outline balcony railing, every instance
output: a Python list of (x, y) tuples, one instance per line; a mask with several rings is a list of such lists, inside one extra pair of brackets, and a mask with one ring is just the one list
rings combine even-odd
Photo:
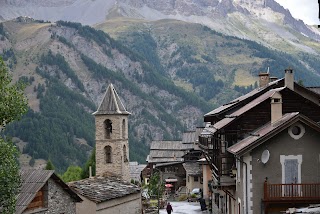
[(270, 184), (266, 181), (264, 184), (264, 200), (267, 201), (289, 201), (310, 200), (316, 200), (320, 201), (320, 183), (298, 184)]

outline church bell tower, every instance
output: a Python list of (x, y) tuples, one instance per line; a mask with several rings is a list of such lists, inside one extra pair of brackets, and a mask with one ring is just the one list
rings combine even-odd
[(108, 174), (108, 173), (117, 175), (121, 179), (126, 181), (130, 181), (129, 168), (129, 155), (128, 132), (128, 117), (131, 113), (127, 112), (118, 95), (112, 84), (110, 84), (99, 106), (97, 111), (92, 114), (95, 116), (96, 138), (96, 174), (99, 175)]

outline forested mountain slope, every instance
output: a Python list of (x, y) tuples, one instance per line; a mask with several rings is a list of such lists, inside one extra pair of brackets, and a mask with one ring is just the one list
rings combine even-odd
[(94, 144), (94, 119), (91, 113), (95, 111), (109, 83), (113, 83), (124, 102), (128, 111), (132, 113), (129, 119), (130, 155), (131, 160), (145, 161), (147, 151), (147, 144), (153, 139), (178, 139), (189, 122), (192, 127), (211, 106), (193, 93), (187, 92), (178, 87), (168, 78), (157, 71), (143, 58), (111, 38), (106, 34), (89, 27), (84, 27), (79, 24), (60, 22), (56, 24), (42, 23), (28, 19), (20, 19), (2, 24), (0, 51), (17, 80), (25, 81), (28, 85), (26, 92), (29, 101), (30, 109), (28, 113), (21, 121), (11, 125), (7, 130), (10, 135), (17, 137), (22, 141), (27, 143), (22, 150), (33, 158), (51, 159), (59, 170), (65, 170), (69, 164), (83, 164)]
[(96, 27), (110, 33), (112, 37), (101, 31), (79, 24), (60, 21), (55, 24), (21, 17), (15, 20), (0, 24), (0, 52), (12, 72), (16, 81), (21, 80), (27, 83), (26, 93), (29, 100), (30, 111), (22, 120), (8, 127), (8, 134), (17, 137), (16, 141), (24, 153), (30, 156), (29, 163), (33, 164), (35, 159), (51, 159), (61, 173), (71, 164), (82, 165), (87, 158), (94, 144), (94, 119), (92, 115), (103, 95), (109, 83), (113, 83), (128, 111), (132, 113), (129, 119), (130, 160), (144, 161), (148, 152), (148, 144), (153, 140), (172, 140), (181, 138), (181, 133), (202, 124), (203, 115), (216, 106), (224, 103), (254, 87), (258, 72), (266, 70), (269, 65), (272, 76), (282, 77), (284, 69), (290, 66), (295, 69), (297, 80), (302, 79), (306, 85), (316, 85), (320, 79), (317, 70), (319, 63), (315, 57), (306, 53), (293, 56), (267, 48), (255, 42), (224, 35), (201, 25), (172, 20), (149, 22), (138, 20), (120, 20), (107, 22)]
[(302, 52), (291, 54), (277, 50), (271, 49), (252, 41), (241, 39), (214, 31), (205, 26), (191, 23), (174, 20), (164, 20), (148, 22), (142, 20), (122, 19), (117, 18), (95, 26), (95, 28), (100, 29), (108, 33), (120, 42), (138, 53), (144, 57), (153, 65), (155, 69), (169, 77), (178, 85), (189, 91), (195, 92), (213, 105), (220, 105), (239, 95), (237, 92), (243, 93), (251, 89), (255, 84), (257, 80), (258, 73), (267, 71), (268, 67), (272, 76), (282, 78), (284, 69), (290, 66), (294, 68), (296, 72), (295, 76), (297, 80), (301, 80), (308, 85), (318, 85), (320, 70), (319, 71), (320, 62), (315, 55)]

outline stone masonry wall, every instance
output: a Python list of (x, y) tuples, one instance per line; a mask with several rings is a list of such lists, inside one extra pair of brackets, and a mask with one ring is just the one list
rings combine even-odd
[[(106, 172), (110, 172), (119, 175), (123, 180), (130, 181), (129, 170), (129, 156), (128, 133), (128, 120), (127, 115), (96, 115), (95, 119), (96, 131), (96, 172), (98, 176)], [(106, 131), (104, 125), (104, 121), (108, 119), (112, 121), (112, 132), (109, 139), (106, 138)], [(112, 149), (111, 157), (112, 163), (106, 163), (106, 156), (104, 148), (109, 145)], [(124, 161), (124, 154), (123, 149), (125, 145), (126, 149), (127, 162)]]
[(68, 193), (63, 190), (61, 186), (57, 185), (52, 179), (49, 179), (48, 184), (48, 209), (37, 212), (28, 211), (28, 213), (45, 214), (58, 214), (62, 213), (67, 214), (76, 214), (76, 204)]

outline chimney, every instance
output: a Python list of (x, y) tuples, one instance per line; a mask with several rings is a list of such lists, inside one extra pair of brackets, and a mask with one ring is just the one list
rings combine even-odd
[(289, 67), (290, 68), (285, 69), (285, 86), (290, 89), (293, 90), (294, 90), (294, 76), (293, 69)]
[(275, 122), (281, 118), (282, 118), (282, 97), (280, 93), (279, 92), (275, 92), (271, 97), (271, 124)]
[(269, 81), (269, 73), (261, 73), (263, 72), (259, 73), (259, 87), (263, 87), (267, 85), (268, 85)]
[(276, 77), (270, 77), (270, 82), (272, 82), (278, 80), (278, 78)]

